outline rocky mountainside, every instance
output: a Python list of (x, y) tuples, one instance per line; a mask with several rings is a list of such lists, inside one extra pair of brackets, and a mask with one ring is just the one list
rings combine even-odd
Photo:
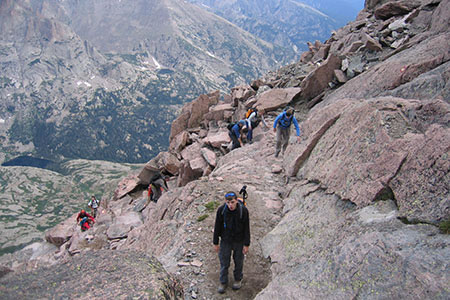
[(181, 105), (210, 90), (227, 90), (234, 85), (250, 80), (282, 64), (285, 56), (284, 50), (259, 39), (216, 16), (182, 1), (63, 1), (49, 0), (15, 1), (5, 0), (0, 2), (0, 112), (1, 162), (6, 161), (20, 155), (31, 154), (37, 157), (53, 160), (68, 158), (99, 159), (120, 162), (144, 162), (168, 147), (167, 139), (171, 122)]
[(356, 15), (362, 7), (362, 0), (359, 5), (348, 1), (297, 1), (287, 0), (275, 1), (271, 0), (255, 1), (242, 0), (236, 1), (210, 0), (190, 0), (195, 3), (219, 15), (249, 32), (268, 42), (285, 47), (291, 50), (292, 57), (298, 57), (299, 53), (307, 50), (306, 45), (307, 41), (322, 40), (327, 39), (332, 31), (344, 25)]
[[(239, 191), (243, 184), (248, 185), (252, 240), (245, 264), (243, 288), (238, 291), (226, 290), (225, 298), (241, 299), (449, 299), (450, 223), (449, 170), (450, 130), (449, 69), (450, 51), (449, 0), (421, 0), (411, 1), (367, 0), (364, 9), (355, 20), (339, 30), (324, 43), (312, 43), (300, 61), (241, 86), (236, 87), (222, 99), (219, 92), (202, 95), (184, 107), (171, 128), (169, 149), (148, 162), (142, 170), (122, 179), (112, 197), (103, 203), (102, 211), (93, 228), (80, 233), (72, 217), (46, 233), (46, 242), (36, 243), (17, 253), (2, 256), (1, 293), (7, 298), (15, 292), (28, 295), (35, 290), (40, 299), (61, 293), (57, 284), (42, 280), (48, 289), (31, 289), (13, 284), (23, 277), (29, 282), (53, 269), (55, 278), (66, 278), (60, 264), (77, 265), (78, 261), (100, 249), (112, 257), (124, 253), (140, 253), (156, 257), (174, 278), (168, 280), (168, 286), (182, 285), (185, 299), (221, 299), (216, 292), (218, 280), (218, 260), (211, 244), (215, 211), (227, 190)], [(271, 125), (277, 114), (288, 104), (295, 107), (302, 132), (301, 143), (294, 136), (283, 157), (274, 158), (275, 136), (271, 129), (261, 125), (255, 129), (253, 142), (228, 153), (225, 148), (229, 141), (226, 126), (228, 122), (240, 119), (248, 107), (255, 106), (265, 111), (265, 120)], [(171, 176), (170, 189), (155, 203), (146, 204), (146, 189), (153, 172), (158, 169)], [(129, 296), (150, 298), (162, 288), (148, 283), (146, 296), (141, 295), (142, 289), (130, 290), (122, 276), (111, 277), (116, 284), (104, 287), (119, 294), (129, 289)], [(94, 293), (94, 284), (71, 285), (74, 293), (91, 288), (93, 297), (105, 295), (101, 287)], [(114, 260), (104, 260), (102, 268), (118, 274)], [(126, 265), (126, 277), (135, 278), (142, 270), (131, 271)], [(166, 278), (165, 271), (154, 270)], [(165, 298), (180, 299), (175, 294)], [(101, 274), (99, 269), (91, 274)]]
[[(249, 80), (289, 58), (283, 50), (257, 39), (233, 25), (195, 6), (179, 1), (53, 1), (0, 1), (0, 66), (1, 70), (0, 79), (0, 162), (7, 162), (0, 169), (0, 189), (4, 191), (1, 201), (3, 207), (15, 206), (14, 213), (5, 208), (1, 225), (5, 233), (0, 242), (0, 252), (10, 252), (38, 238), (42, 231), (60, 222), (62, 217), (72, 214), (92, 191), (103, 195), (104, 187), (96, 191), (97, 185), (80, 187), (64, 169), (69, 164), (65, 158), (84, 158), (117, 161), (146, 161), (167, 147), (171, 121), (183, 103), (211, 88), (225, 90), (239, 81)], [(103, 171), (108, 178), (110, 162), (83, 161), (97, 170), (92, 173), (92, 177)], [(69, 193), (64, 209), (60, 205), (50, 208), (42, 204), (49, 196), (59, 200)], [(73, 186), (68, 193), (66, 185)], [(23, 212), (21, 218), (16, 211)]]
[(122, 177), (135, 170), (141, 169), (143, 165), (122, 164), (103, 161), (72, 160), (61, 164), (57, 170), (51, 170), (35, 167), (0, 167), (0, 184), (1, 188), (0, 201), (1, 205), (0, 212), (0, 229), (2, 233), (0, 240), (0, 255), (21, 249), (33, 242), (42, 240), (42, 233), (56, 225), (87, 204), (92, 194), (100, 200), (110, 198), (115, 187)]

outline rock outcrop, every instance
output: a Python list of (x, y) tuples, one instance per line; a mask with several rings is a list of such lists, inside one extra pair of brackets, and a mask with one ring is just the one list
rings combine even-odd
[[(46, 262), (56, 263), (94, 249), (134, 250), (157, 257), (168, 271), (179, 274), (187, 297), (214, 298), (218, 275), (216, 253), (205, 249), (211, 249), (211, 230), (217, 208), (226, 192), (247, 185), (249, 193), (248, 206), (251, 216), (252, 242), (244, 272), (244, 285), (241, 291), (225, 295), (238, 299), (449, 299), (448, 286), (450, 254), (448, 228), (450, 212), (449, 186), (450, 108), (448, 89), (449, 59), (448, 29), (439, 25), (450, 6), (449, 0), (397, 1), (369, 0), (357, 20), (334, 33), (326, 43), (315, 42), (299, 62), (269, 74), (248, 86), (239, 86), (221, 100), (218, 93), (203, 95), (185, 107), (172, 126), (171, 145), (168, 151), (151, 160), (138, 176), (124, 178), (93, 229), (61, 239), (49, 233), (47, 240), (62, 244), (57, 252), (47, 256)], [(253, 142), (228, 153), (227, 123), (241, 119), (247, 107), (256, 106), (264, 110), (266, 122), (271, 125), (276, 115), (288, 104), (295, 108), (302, 132), (301, 143), (293, 138), (283, 158), (274, 158), (275, 134), (262, 125), (255, 128)], [(159, 170), (170, 175), (169, 190), (155, 203), (146, 201), (145, 185), (151, 173)], [(11, 271), (0, 282), (10, 281)], [(4, 266), (15, 271), (17, 263)]]
[(20, 274), (12, 274), (2, 280), (2, 289), (1, 294), (3, 299), (22, 299), (37, 298), (41, 299), (58, 298), (71, 298), (69, 299), (88, 297), (94, 299), (102, 299), (127, 298), (131, 297), (145, 299), (180, 299), (183, 294), (183, 289), (176, 279), (167, 273), (158, 261), (140, 252), (132, 251), (114, 251), (102, 250), (78, 254), (64, 263), (48, 268)]

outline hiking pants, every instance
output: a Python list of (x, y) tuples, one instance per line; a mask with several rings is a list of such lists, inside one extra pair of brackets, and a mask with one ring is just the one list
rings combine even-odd
[(231, 138), (232, 142), (232, 146), (231, 150), (233, 150), (240, 147), (240, 144), (238, 139), (235, 134), (233, 134), (230, 130), (229, 133), (229, 137)]
[(220, 265), (220, 281), (223, 285), (228, 283), (228, 270), (230, 266), (231, 255), (233, 251), (233, 259), (235, 267), (234, 270), (234, 280), (238, 281), (242, 280), (243, 276), (243, 265), (244, 261), (243, 246), (243, 242), (225, 242), (221, 240), (220, 245), (219, 255)]
[(252, 141), (253, 135), (253, 129), (249, 129), (247, 133), (247, 141), (250, 142)]
[(94, 218), (96, 218), (97, 214), (97, 212), (98, 208), (91, 208), (91, 212)]
[(275, 156), (276, 158), (279, 154), (282, 147), (283, 148), (282, 153), (283, 154), (285, 152), (289, 142), (290, 134), (290, 127), (288, 127), (286, 128), (279, 125), (277, 126), (276, 143), (276, 151)]

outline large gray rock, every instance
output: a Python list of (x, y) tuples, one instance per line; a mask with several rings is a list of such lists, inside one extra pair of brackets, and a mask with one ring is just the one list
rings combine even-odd
[(448, 0), (442, 0), (437, 8), (433, 13), (432, 23), (430, 29), (435, 32), (448, 32), (448, 30), (450, 26), (450, 20), (448, 17), (450, 14), (450, 1)]
[(46, 241), (57, 246), (60, 246), (69, 240), (77, 229), (77, 223), (76, 219), (78, 212), (66, 220), (57, 225), (49, 230), (45, 233), (45, 237)]
[(179, 153), (188, 143), (190, 138), (189, 134), (187, 131), (183, 131), (177, 135), (172, 139), (170, 143), (169, 150), (175, 153)]
[(134, 228), (138, 227), (143, 224), (141, 216), (138, 212), (130, 211), (125, 214), (118, 216), (113, 223), (108, 229), (106, 233), (109, 239), (119, 239), (127, 237), (129, 231), (130, 231)]
[[(93, 299), (105, 299), (134, 297), (146, 300), (151, 294), (157, 299), (181, 299), (184, 291), (177, 283), (176, 279), (169, 275), (159, 261), (155, 258), (147, 255), (143, 252), (101, 250), (82, 253), (68, 258), (65, 264), (61, 264), (50, 267), (39, 268), (27, 273), (9, 273), (1, 279), (2, 293), (2, 299), (48, 299), (55, 298), (70, 299), (87, 297)], [(57, 280), (57, 284), (51, 284)]]
[[(194, 164), (195, 171), (191, 166), (191, 162), (188, 160), (182, 160), (179, 175), (177, 179), (177, 186), (184, 186), (188, 183), (202, 176), (203, 172), (202, 165), (200, 165), (197, 169), (197, 164)], [(205, 160), (201, 157), (197, 157), (197, 162), (201, 163), (200, 159), (204, 161)], [(206, 161), (204, 166), (206, 167)], [(195, 159), (191, 160), (194, 161)]]
[(244, 102), (249, 98), (252, 96), (256, 95), (256, 91), (250, 86), (248, 85), (245, 85), (241, 86), (235, 87), (231, 89), (232, 106), (234, 107), (238, 106), (239, 101), (240, 102)]
[(301, 96), (306, 99), (309, 100), (317, 96), (321, 93), (328, 88), (328, 83), (332, 81), (334, 74), (334, 70), (341, 68), (341, 59), (337, 56), (333, 54), (330, 54), (326, 61), (316, 69), (309, 74), (301, 83)]
[[(146, 163), (146, 164), (137, 177), (139, 181), (139, 183), (146, 185), (150, 183), (151, 178), (160, 171), (159, 167), (156, 163), (155, 159), (153, 159)], [(132, 190), (130, 190), (130, 189), (132, 185), (133, 178), (129, 178), (129, 180), (128, 181), (124, 180), (123, 181), (119, 186), (120, 189), (123, 190), (122, 194), (124, 195)], [(127, 186), (131, 186), (128, 189)]]
[(201, 151), (203, 157), (210, 166), (215, 167), (217, 163), (217, 157), (215, 153), (211, 150), (207, 148), (202, 148)]
[(449, 172), (450, 166), (445, 158), (450, 148), (450, 130), (447, 126), (450, 105), (442, 101), (410, 101), (394, 98), (377, 98), (369, 101), (343, 100), (323, 109), (316, 109), (314, 114), (304, 122), (302, 127), (305, 140), (299, 147), (289, 147), (284, 161), (288, 175), (294, 175), (324, 184), (328, 190), (360, 206), (365, 206), (393, 193), (402, 216), (429, 222), (439, 222), (447, 217), (450, 204), (448, 197)]
[(277, 110), (278, 108), (282, 108), (289, 104), (297, 96), (298, 96), (301, 90), (300, 88), (282, 88), (278, 89), (272, 89), (263, 93), (259, 96), (257, 102), (253, 105), (260, 110), (264, 110), (265, 112)]
[(164, 170), (173, 175), (177, 175), (180, 166), (180, 162), (177, 157), (173, 154), (169, 152), (161, 152), (156, 156), (158, 157), (154, 158), (156, 164), (160, 170)]
[[(420, 75), (428, 72), (447, 62), (450, 58), (450, 44), (448, 41), (450, 38), (450, 33), (445, 33), (427, 39), (395, 55), (371, 68), (348, 82), (326, 97), (319, 105), (325, 105), (331, 101), (338, 100), (351, 97), (352, 98), (366, 99), (380, 95), (412, 81)], [(442, 87), (438, 86), (435, 88), (441, 91)]]
[(217, 104), (219, 100), (219, 91), (205, 95), (201, 95), (193, 101), (185, 105), (182, 110), (181, 113), (172, 123), (170, 135), (170, 141), (172, 141), (177, 135), (183, 131), (188, 128), (193, 128), (198, 127), (203, 120), (204, 119), (204, 115), (208, 113), (211, 106)]
[(261, 242), (264, 254), (272, 259), (272, 282), (254, 299), (353, 299), (361, 297), (363, 299), (448, 299), (448, 283), (450, 252), (446, 250), (450, 245), (450, 236), (439, 234), (436, 227), (429, 225), (406, 225), (397, 219), (397, 211), (394, 201), (388, 200), (376, 203), (362, 209), (356, 209), (348, 202), (324, 191), (322, 187), (315, 184), (308, 183), (292, 188), (289, 198), (285, 200), (285, 217)]
[(421, 74), (416, 78), (392, 90), (385, 91), (382, 95), (387, 95), (410, 99), (450, 99), (450, 82), (448, 79), (448, 70), (450, 70), (450, 62), (448, 62), (428, 72)]
[(376, 18), (385, 20), (395, 16), (401, 15), (405, 15), (410, 12), (414, 9), (420, 6), (421, 1), (417, 0), (402, 0), (400, 1), (391, 1), (384, 4), (375, 9), (374, 14)]
[(221, 148), (222, 145), (225, 144), (229, 143), (231, 139), (230, 138), (227, 131), (211, 132), (210, 130), (207, 137), (202, 141), (206, 144), (208, 144), (215, 148)]
[(224, 120), (228, 120), (231, 116), (234, 109), (230, 103), (226, 103), (224, 104), (216, 105), (210, 108), (209, 112), (205, 114), (204, 118), (209, 121), (212, 120), (219, 121)]

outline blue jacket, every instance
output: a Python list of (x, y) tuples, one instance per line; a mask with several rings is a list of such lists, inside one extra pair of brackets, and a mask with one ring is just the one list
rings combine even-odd
[(245, 121), (241, 120), (235, 124), (232, 128), (231, 131), (236, 137), (237, 138), (241, 137), (240, 136), (240, 129), (239, 124), (241, 124), (245, 125), (246, 123)]
[(296, 132), (297, 136), (300, 136), (300, 129), (297, 121), (294, 115), (292, 115), (289, 119), (286, 115), (286, 113), (284, 110), (282, 113), (278, 115), (274, 122), (273, 128), (276, 128), (278, 124), (282, 127), (285, 128), (287, 128), (291, 126), (292, 122), (293, 122), (296, 129)]

